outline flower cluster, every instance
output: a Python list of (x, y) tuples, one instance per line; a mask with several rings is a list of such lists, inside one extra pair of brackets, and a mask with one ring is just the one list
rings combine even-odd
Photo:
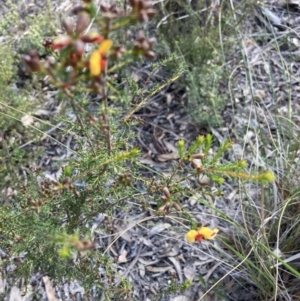
[(132, 8), (133, 12), (137, 18), (140, 22), (146, 22), (156, 14), (156, 10), (152, 9), (152, 5), (151, 1), (135, 0), (130, 0), (129, 2)]
[(182, 210), (179, 204), (172, 200), (171, 194), (168, 188), (169, 187), (164, 186), (161, 188), (164, 195), (163, 195), (161, 199), (164, 201), (164, 205), (158, 208), (157, 212), (159, 215), (164, 214), (169, 214), (171, 209), (173, 208), (177, 211), (181, 211)]
[(135, 42), (133, 52), (136, 55), (142, 55), (150, 59), (154, 59), (155, 55), (153, 51), (152, 50), (153, 45), (155, 42), (155, 38), (146, 39), (144, 32), (140, 31)]
[[(111, 4), (101, 3), (99, 16), (96, 12), (96, 7), (92, 0), (83, 0), (83, 5), (77, 7), (72, 10), (72, 14), (76, 16), (75, 22), (71, 19), (66, 18), (62, 20), (62, 26), (65, 33), (52, 40), (48, 39), (43, 44), (48, 54), (45, 59), (41, 59), (38, 53), (34, 50), (23, 56), (24, 61), (29, 72), (40, 72), (48, 75), (52, 83), (60, 87), (67, 93), (69, 88), (74, 88), (80, 80), (84, 79), (88, 81), (87, 87), (92, 90), (99, 93), (106, 82), (105, 77), (107, 73), (108, 65), (109, 60), (117, 60), (124, 56), (124, 61), (129, 62), (131, 57), (131, 61), (140, 55), (152, 59), (156, 56), (152, 50), (155, 40), (146, 38), (144, 33), (140, 32), (133, 45), (127, 49), (122, 45), (118, 45), (109, 38), (110, 33), (113, 31), (138, 21), (145, 22), (155, 14), (155, 10), (151, 8), (152, 4), (151, 1), (139, 0), (129, 1), (132, 8), (127, 14), (115, 4)], [(97, 49), (88, 54), (86, 50), (91, 49), (85, 44), (96, 44)], [(93, 29), (89, 30), (89, 27), (94, 17), (93, 23), (98, 26), (98, 30)]]
[(201, 227), (195, 230), (190, 230), (186, 235), (187, 241), (191, 243), (196, 242), (194, 241), (200, 242), (203, 240), (209, 240), (215, 238), (216, 234), (220, 231), (216, 228), (212, 229), (208, 227)]

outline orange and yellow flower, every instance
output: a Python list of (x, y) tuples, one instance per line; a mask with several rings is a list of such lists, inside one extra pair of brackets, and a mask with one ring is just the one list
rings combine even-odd
[(205, 240), (209, 240), (214, 238), (219, 231), (217, 228), (212, 229), (208, 227), (201, 227), (196, 230), (190, 230), (186, 235), (187, 241), (191, 243), (195, 242), (196, 241), (200, 242), (204, 239)]
[(90, 72), (92, 76), (98, 76), (101, 74), (102, 70), (105, 70), (107, 66), (107, 54), (113, 43), (112, 40), (106, 39), (108, 40), (104, 40), (100, 45), (99, 48), (92, 53), (89, 60), (89, 66)]

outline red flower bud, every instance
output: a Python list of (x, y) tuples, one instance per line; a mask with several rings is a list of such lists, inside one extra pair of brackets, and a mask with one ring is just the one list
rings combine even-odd
[(100, 6), (101, 11), (104, 12), (109, 12), (110, 10), (110, 6), (106, 3), (101, 3)]
[(73, 41), (71, 37), (69, 36), (61, 36), (57, 38), (53, 41), (52, 49), (55, 50), (61, 49), (66, 47), (70, 45), (72, 42)]
[(156, 44), (156, 40), (153, 36), (152, 38), (150, 38), (147, 40), (149, 44), (150, 48), (152, 47), (155, 42)]
[(51, 39), (47, 39), (43, 41), (43, 46), (48, 49), (48, 48), (52, 48), (53, 42), (53, 40)]
[(129, 0), (129, 3), (131, 7), (136, 7), (139, 2), (138, 0)]
[(197, 159), (193, 159), (191, 162), (191, 166), (195, 169), (197, 169), (202, 166), (201, 164), (201, 160)]
[(37, 51), (35, 50), (30, 50), (28, 54), (22, 57), (27, 66), (29, 70), (29, 71), (34, 72), (40, 71), (41, 67), (39, 55)]
[(139, 21), (143, 23), (144, 23), (148, 22), (149, 18), (148, 17), (147, 11), (146, 10), (142, 10), (139, 12), (138, 19)]
[(191, 157), (194, 159), (202, 159), (206, 157), (206, 154), (202, 153), (197, 153), (199, 154), (193, 154)]
[(145, 35), (144, 31), (139, 31), (136, 39), (137, 42), (142, 43), (144, 42), (146, 38), (145, 39)]
[(78, 59), (76, 54), (72, 52), (73, 53), (70, 53), (69, 57), (70, 61), (69, 61), (72, 66), (76, 66), (77, 61)]
[(83, 12), (79, 14), (77, 18), (76, 27), (75, 32), (79, 34), (80, 33), (81, 33), (86, 29), (89, 24), (90, 20), (90, 16), (87, 13)]
[(80, 57), (83, 55), (84, 51), (84, 43), (82, 41), (78, 40), (74, 43), (74, 49), (77, 56)]
[(55, 58), (52, 56), (47, 56), (46, 58), (46, 62), (50, 65), (54, 65), (55, 63)]
[(29, 51), (29, 54), (31, 58), (38, 59), (39, 58), (39, 54), (38, 54), (37, 50), (33, 49)]
[(73, 24), (70, 19), (64, 18), (61, 22), (62, 26), (69, 35), (72, 34), (73, 30)]
[(85, 9), (83, 6), (78, 6), (76, 7), (75, 8), (71, 10), (70, 14), (72, 15), (76, 15), (86, 10)]
[(162, 188), (164, 194), (167, 199), (169, 199), (171, 197), (168, 187), (164, 186), (163, 189)]
[(174, 202), (173, 205), (176, 210), (177, 211), (181, 212), (182, 210), (179, 204), (178, 204)]
[(104, 40), (103, 36), (102, 36), (96, 32), (95, 31), (91, 31), (86, 34), (82, 35), (80, 39), (84, 42), (87, 43), (99, 43), (103, 41)]
[(124, 47), (120, 46), (116, 46), (113, 51), (113, 52), (111, 56), (111, 58), (115, 59), (115, 60), (120, 58), (120, 56), (121, 58), (123, 54), (126, 53), (126, 49)]
[(153, 59), (155, 59), (155, 53), (152, 51), (146, 51), (144, 54), (145, 57), (152, 60)]
[(153, 2), (151, 1), (144, 1), (144, 8), (147, 9), (153, 6)]
[(158, 12), (154, 9), (151, 8), (147, 9), (147, 14), (149, 19), (153, 18), (156, 14)]

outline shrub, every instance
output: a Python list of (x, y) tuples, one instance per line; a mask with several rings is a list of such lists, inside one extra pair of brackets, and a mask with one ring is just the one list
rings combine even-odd
[[(132, 202), (136, 205), (138, 212), (143, 213), (148, 210), (156, 214), (144, 219), (149, 220), (172, 213), (183, 216), (189, 230), (187, 236), (189, 241), (199, 241), (213, 239), (219, 230), (198, 225), (196, 219), (184, 210), (181, 202), (196, 190), (205, 191), (204, 186), (213, 182), (221, 185), (227, 179), (236, 178), (264, 183), (274, 181), (273, 173), (266, 171), (250, 175), (246, 170), (246, 162), (242, 160), (229, 163), (222, 159), (231, 147), (231, 141), (226, 141), (213, 150), (213, 139), (212, 135), (200, 136), (189, 146), (182, 140), (169, 147), (175, 164), (170, 174), (156, 172), (157, 178), (144, 176), (142, 171), (145, 167), (139, 162), (140, 150), (133, 145), (134, 134), (130, 126), (139, 122), (134, 117), (134, 112), (145, 104), (147, 97), (138, 99), (137, 103), (124, 106), (114, 77), (116, 70), (127, 67), (129, 63), (142, 56), (148, 59), (154, 59), (154, 40), (141, 31), (136, 34), (136, 39), (118, 44), (114, 38), (114, 30), (121, 30), (138, 22), (145, 22), (156, 14), (148, 2), (133, 0), (129, 2), (131, 9), (127, 14), (115, 5), (101, 5), (102, 14), (98, 14), (93, 2), (85, 0), (83, 4), (73, 9), (74, 20), (62, 19), (64, 34), (44, 42), (43, 57), (35, 48), (22, 56), (29, 73), (49, 76), (50, 87), (59, 89), (62, 93), (58, 98), (65, 109), (59, 119), (64, 125), (61, 137), (68, 135), (73, 139), (65, 148), (67, 153), (65, 162), (58, 162), (59, 173), (49, 175), (37, 166), (30, 166), (26, 171), (26, 182), (0, 207), (1, 237), (6, 257), (1, 263), (3, 269), (8, 273), (7, 278), (13, 280), (22, 276), (28, 279), (31, 274), (37, 272), (48, 275), (57, 282), (63, 279), (77, 279), (87, 288), (87, 295), (104, 293), (105, 299), (132, 298), (132, 292), (127, 280), (116, 272), (112, 257), (108, 254), (111, 247), (126, 231), (116, 234), (114, 227), (117, 214), (132, 210)], [(99, 101), (93, 110), (89, 107), (91, 95), (96, 95)], [(200, 184), (196, 187), (180, 184), (191, 179)], [(168, 291), (185, 288), (187, 284), (175, 286), (171, 284)], [(62, 141), (48, 135), (50, 140), (63, 145)], [(133, 95), (140, 88), (132, 83)], [(160, 90), (155, 85), (150, 94)], [(10, 262), (11, 258), (15, 259), (14, 267)], [(91, 51), (84, 51), (88, 45)], [(94, 24), (95, 28), (90, 29), (90, 24)], [(142, 222), (138, 220), (132, 227)]]

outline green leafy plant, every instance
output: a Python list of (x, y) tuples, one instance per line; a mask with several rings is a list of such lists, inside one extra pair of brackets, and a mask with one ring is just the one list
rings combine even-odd
[[(203, 126), (217, 126), (222, 123), (221, 112), (225, 107), (225, 94), (221, 93), (220, 85), (224, 80), (227, 71), (223, 64), (223, 51), (222, 47), (225, 47), (220, 40), (220, 27), (222, 30), (222, 35), (227, 28), (226, 23), (227, 15), (225, 10), (219, 19), (217, 15), (217, 8), (208, 8), (204, 2), (195, 1), (190, 3), (183, 1), (163, 1), (161, 4), (161, 12), (160, 16), (161, 20), (158, 30), (162, 47), (158, 50), (161, 55), (170, 52), (175, 53), (178, 59), (169, 65), (170, 70), (180, 67), (185, 69), (185, 77), (181, 79), (182, 86), (186, 89), (187, 95), (187, 105), (190, 116), (197, 122)], [(232, 40), (226, 39), (226, 47), (230, 47)]]
[[(130, 62), (136, 61), (140, 56), (151, 60), (156, 56), (153, 50), (155, 39), (147, 37), (147, 33), (139, 31), (135, 39), (119, 43), (115, 33), (139, 22), (144, 23), (153, 17), (156, 12), (148, 2), (140, 0), (129, 0), (130, 10), (126, 11), (113, 4), (102, 4), (100, 14), (93, 1), (84, 0), (82, 5), (73, 9), (74, 20), (62, 19), (64, 33), (53, 40), (45, 40), (42, 57), (36, 48), (21, 56), (28, 71), (36, 76), (41, 75), (48, 77), (52, 88), (58, 89), (63, 93), (58, 97), (63, 107), (72, 109), (75, 118), (71, 121), (64, 115), (59, 117), (64, 124), (63, 132), (73, 136), (76, 143), (74, 147), (64, 146), (72, 154), (63, 162), (58, 164), (62, 172), (56, 177), (47, 176), (39, 167), (31, 167), (26, 174), (26, 184), (19, 188), (18, 192), (11, 201), (0, 206), (0, 234), (4, 249), (8, 256), (1, 262), (2, 268), (9, 266), (11, 256), (16, 258), (16, 268), (9, 274), (12, 278), (24, 276), (27, 280), (31, 273), (39, 271), (50, 276), (58, 281), (64, 277), (68, 279), (76, 279), (85, 285), (88, 295), (93, 285), (99, 293), (103, 293), (108, 300), (133, 296), (127, 280), (115, 271), (112, 257), (108, 255), (109, 248), (122, 234), (114, 235), (114, 212), (119, 211), (126, 211), (130, 203), (135, 201), (143, 211), (150, 210), (154, 215), (144, 219), (149, 221), (172, 213), (182, 216), (186, 225), (183, 235), (197, 228), (195, 241), (199, 242), (216, 235), (216, 231), (207, 236), (207, 227), (199, 227), (195, 218), (183, 209), (181, 202), (196, 191), (202, 191), (209, 183), (221, 184), (228, 180), (237, 179), (259, 183), (273, 182), (276, 178), (269, 170), (249, 174), (245, 160), (228, 163), (223, 158), (230, 149), (231, 144), (229, 140), (215, 147), (212, 135), (200, 136), (189, 146), (182, 140), (178, 140), (176, 162), (170, 174), (156, 173), (157, 178), (144, 176), (140, 171), (145, 167), (138, 160), (141, 152), (133, 143), (134, 134), (129, 126), (138, 122), (133, 114), (147, 102), (147, 96), (139, 98), (134, 105), (128, 103), (124, 106), (117, 88), (119, 84), (114, 77), (117, 70), (127, 68)], [(148, 94), (155, 94), (164, 86), (178, 78), (181, 73), (180, 69), (170, 80), (153, 88)], [(90, 95), (96, 95), (101, 101), (94, 112), (89, 107)], [(93, 221), (101, 213), (103, 218), (98, 233), (93, 233)], [(189, 282), (182, 285), (171, 284), (165, 292), (173, 292), (187, 287)], [(200, 182), (201, 186), (193, 188), (181, 184), (192, 179)], [(138, 95), (138, 86), (131, 82), (133, 95)], [(14, 156), (16, 160), (25, 154), (15, 149)], [(105, 239), (108, 247), (98, 242)], [(99, 272), (100, 265), (106, 272)], [(153, 203), (144, 201), (147, 197)], [(216, 212), (221, 217), (223, 212)], [(204, 185), (202, 177), (206, 177)], [(106, 281), (102, 280), (105, 273)]]

